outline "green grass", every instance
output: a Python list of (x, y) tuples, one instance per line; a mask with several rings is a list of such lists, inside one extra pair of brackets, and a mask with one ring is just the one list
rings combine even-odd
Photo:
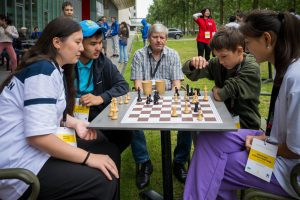
[[(140, 198), (138, 196), (140, 191), (136, 188), (135, 183), (135, 163), (132, 156), (131, 149), (130, 147), (122, 153), (121, 186), (121, 200), (135, 200)], [(150, 185), (146, 189), (150, 188), (162, 194), (163, 192), (162, 185), (161, 157), (160, 135), (159, 131), (145, 131), (146, 135), (148, 151), (149, 151), (150, 157), (154, 166), (154, 171), (151, 176), (151, 180)], [(197, 55), (197, 51), (196, 44), (195, 40), (169, 40), (166, 45), (176, 50), (177, 50), (181, 58), (182, 64), (186, 61), (192, 57)], [(132, 60), (133, 54), (136, 50), (142, 48), (143, 44), (142, 39), (138, 42), (134, 40), (129, 60), (123, 75), (130, 85), (130, 89), (133, 85), (133, 83), (130, 79), (130, 64)], [(184, 185), (177, 181), (177, 180), (173, 175), (173, 181), (174, 199), (181, 199), (183, 191)], [(261, 96), (260, 99), (261, 103), (259, 108), (261, 113), (262, 117), (266, 118), (268, 113), (269, 103), (270, 97)], [(196, 82), (192, 82), (185, 78), (185, 83), (189, 84), (194, 88), (197, 84), (197, 87), (203, 88), (204, 82), (208, 88), (212, 88), (214, 82), (204, 79)], [(268, 77), (267, 63), (263, 63), (261, 66), (261, 77)], [(262, 84), (262, 92), (271, 92), (272, 82), (267, 84)], [(172, 141), (172, 153), (176, 143), (176, 133), (173, 131), (171, 135)]]

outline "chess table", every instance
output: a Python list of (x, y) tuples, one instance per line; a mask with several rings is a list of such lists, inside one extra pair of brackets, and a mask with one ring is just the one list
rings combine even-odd
[[(170, 134), (171, 130), (194, 131), (231, 131), (236, 130), (233, 120), (224, 103), (215, 101), (210, 95), (208, 101), (204, 101), (202, 96), (199, 97), (199, 109), (201, 109), (203, 113), (203, 120), (201, 121), (197, 120), (198, 114), (193, 112), (194, 105), (191, 102), (191, 97), (188, 105), (192, 112), (188, 114), (182, 113), (185, 106), (184, 93), (180, 92), (177, 103), (173, 98), (173, 91), (167, 91), (159, 100), (159, 105), (146, 104), (146, 97), (142, 95), (142, 102), (137, 102), (137, 93), (133, 92), (129, 93), (131, 99), (128, 104), (118, 105), (118, 120), (111, 120), (109, 116), (109, 105), (89, 124), (89, 128), (112, 130), (160, 130), (161, 134), (162, 163), (163, 181), (163, 196), (165, 200), (172, 200), (173, 198), (172, 169), (171, 146), (171, 138)], [(176, 105), (178, 113), (178, 117), (171, 117), (171, 107)]]

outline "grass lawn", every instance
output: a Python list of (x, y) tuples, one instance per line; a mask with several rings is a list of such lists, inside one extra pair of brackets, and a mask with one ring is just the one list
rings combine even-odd
[[(138, 196), (140, 191), (136, 188), (135, 183), (135, 163), (132, 156), (131, 149), (132, 148), (128, 148), (122, 155), (121, 183), (121, 200), (135, 200), (140, 198)], [(145, 131), (147, 140), (147, 145), (151, 160), (154, 166), (154, 171), (151, 177), (150, 185), (145, 189), (153, 189), (162, 194), (162, 182), (161, 159), (160, 135), (159, 131)], [(197, 55), (197, 49), (195, 40), (169, 40), (167, 44), (170, 48), (177, 50), (183, 63), (190, 58)], [(136, 50), (143, 47), (142, 41), (137, 42), (134, 40), (130, 56), (129, 61), (125, 70), (124, 76), (130, 85), (132, 89), (133, 83), (130, 79), (130, 64), (132, 60), (133, 55)], [(177, 180), (173, 175), (173, 181), (174, 199), (182, 199), (183, 189), (184, 185), (177, 181)], [(268, 113), (268, 107), (270, 98), (265, 96), (261, 96), (260, 99), (261, 102), (260, 107), (260, 112), (262, 117), (266, 118)], [(193, 87), (197, 86), (198, 87), (203, 88), (204, 83), (207, 85), (208, 89), (212, 88), (214, 82), (207, 80), (203, 79), (196, 82), (192, 82), (186, 79), (185, 78), (185, 82)], [(267, 63), (263, 63), (261, 66), (261, 77), (267, 78), (268, 74)], [(271, 82), (266, 84), (262, 84), (262, 92), (271, 92), (272, 84)], [(172, 153), (176, 143), (176, 135), (175, 131), (171, 134), (172, 140)]]

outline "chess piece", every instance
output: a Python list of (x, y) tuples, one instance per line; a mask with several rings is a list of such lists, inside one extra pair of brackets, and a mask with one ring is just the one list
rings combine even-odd
[(199, 111), (199, 107), (197, 106), (199, 106), (199, 102), (197, 102), (195, 103), (194, 112), (198, 112)]
[(178, 102), (178, 97), (176, 92), (174, 95), (174, 101), (177, 102)]
[(193, 96), (194, 92), (193, 91), (193, 87), (192, 89), (191, 87), (189, 96)]
[(204, 95), (203, 99), (204, 101), (208, 101), (208, 96), (207, 87), (205, 84), (204, 89)]
[(122, 105), (123, 103), (123, 97), (121, 95), (119, 98), (119, 104)]
[(175, 92), (174, 97), (176, 93), (177, 96), (181, 96), (179, 94), (179, 91), (177, 87), (175, 87)]
[(127, 98), (130, 98), (128, 93), (125, 97), (125, 99), (124, 104), (128, 104), (129, 103), (129, 99)]
[(185, 95), (185, 101), (189, 101), (188, 92), (186, 92)]
[(149, 94), (148, 98), (149, 96), (149, 102), (152, 102), (153, 101), (151, 97), (151, 94)]
[(199, 110), (197, 119), (198, 121), (202, 121), (203, 119), (203, 117), (202, 110)]
[(190, 110), (188, 106), (188, 102), (186, 100), (185, 105), (183, 112), (186, 114), (190, 113)]
[(113, 103), (110, 103), (110, 106), (109, 115), (107, 116), (112, 117), (113, 116), (113, 112), (112, 111), (113, 107)]
[(113, 115), (112, 115), (111, 119), (114, 120), (118, 119), (118, 117), (116, 109), (114, 108), (112, 111)]
[(177, 110), (176, 106), (172, 106), (171, 117), (177, 117), (178, 116), (177, 111)]
[(130, 94), (128, 92), (127, 95), (126, 95), (128, 100), (131, 100)]
[(146, 104), (150, 104), (150, 97), (148, 95), (146, 98)]
[(197, 96), (201, 96), (200, 88), (197, 88)]
[(113, 97), (112, 99), (113, 107), (116, 112), (118, 112), (117, 101), (116, 97)]
[(141, 102), (142, 100), (141, 95), (141, 91), (139, 87), (138, 88), (137, 92), (138, 94), (137, 102)]
[(186, 88), (186, 93), (188, 97), (189, 95), (189, 85), (187, 83)]

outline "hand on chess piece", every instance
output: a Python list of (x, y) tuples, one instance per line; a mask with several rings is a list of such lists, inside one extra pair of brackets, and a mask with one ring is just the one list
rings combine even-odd
[(96, 96), (90, 93), (87, 94), (82, 96), (81, 95), (80, 102), (81, 104), (85, 106), (95, 106), (100, 105), (104, 102), (101, 96)]

